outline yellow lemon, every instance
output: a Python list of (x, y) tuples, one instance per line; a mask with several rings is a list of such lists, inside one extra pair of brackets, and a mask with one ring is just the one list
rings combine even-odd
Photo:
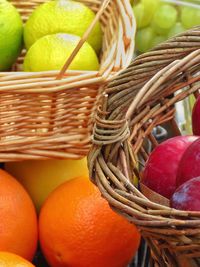
[[(59, 70), (62, 68), (67, 59), (71, 54), (74, 49), (78, 43), (80, 39), (80, 37), (73, 35), (63, 33), (48, 35), (41, 38), (34, 43), (28, 51), (25, 57), (24, 62), (24, 71), (38, 71)], [(95, 52), (91, 46), (87, 42), (83, 44), (83, 45), (73, 60), (68, 69), (75, 70), (99, 70), (99, 64), (97, 56)]]
[[(84, 33), (94, 19), (95, 15), (93, 11), (85, 5), (81, 3), (69, 0), (56, 0), (47, 2), (41, 5), (35, 9), (25, 25), (24, 34), (24, 39), (27, 50), (38, 39), (46, 35), (58, 33), (67, 33), (77, 35), (82, 37)], [(98, 54), (99, 50), (100, 52), (102, 41), (102, 31), (99, 23), (97, 23), (94, 29), (90, 35), (88, 41)]]

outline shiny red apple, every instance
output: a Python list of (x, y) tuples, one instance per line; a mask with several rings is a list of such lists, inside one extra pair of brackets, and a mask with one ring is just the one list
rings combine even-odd
[(172, 196), (170, 203), (171, 207), (179, 210), (196, 211), (200, 211), (200, 177), (196, 177), (184, 183), (179, 187), (176, 190)]
[(193, 133), (196, 135), (200, 135), (200, 95), (197, 99), (195, 104), (193, 108), (192, 115), (192, 125)]
[(188, 147), (180, 161), (179, 166), (177, 172), (177, 186), (179, 186), (189, 180), (196, 177), (200, 176), (200, 138), (199, 138)]
[(192, 136), (176, 136), (165, 141), (156, 147), (150, 155), (143, 172), (141, 182), (152, 190), (169, 199), (170, 199), (176, 188), (176, 179), (178, 167), (180, 161), (182, 156), (185, 151), (191, 144), (193, 142), (200, 137)]

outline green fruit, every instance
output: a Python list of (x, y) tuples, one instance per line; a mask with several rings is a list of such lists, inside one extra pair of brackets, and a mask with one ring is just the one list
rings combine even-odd
[(153, 14), (160, 5), (161, 4), (161, 0), (141, 0), (141, 2), (145, 7), (148, 12), (149, 13), (153, 15)]
[(176, 8), (171, 5), (167, 4), (163, 4), (157, 9), (154, 15), (152, 23), (152, 26), (154, 30), (157, 34), (165, 35), (175, 24), (177, 20), (178, 14)]
[(186, 6), (181, 8), (181, 22), (184, 28), (185, 27), (186, 29), (193, 28), (191, 27), (196, 26), (200, 24), (200, 9), (193, 8), (191, 7), (186, 7)]
[[(59, 70), (62, 68), (67, 59), (71, 54), (74, 49), (77, 45), (81, 37), (77, 36), (63, 33), (58, 33), (60, 34), (47, 35), (41, 38), (34, 43), (28, 51), (25, 57), (24, 62), (24, 71), (38, 71)], [(75, 70), (99, 70), (99, 64), (97, 56), (95, 52), (91, 46), (86, 42), (85, 42), (73, 60), (68, 69)]]
[(156, 35), (152, 41), (151, 46), (152, 44), (152, 48), (166, 41), (167, 37), (163, 35), (157, 35), (157, 37)]
[[(95, 15), (93, 11), (83, 4), (81, 3), (69, 0), (57, 0), (53, 1), (47, 2), (38, 7), (32, 14), (25, 25), (24, 34), (24, 39), (27, 50), (37, 40), (42, 37), (46, 35), (58, 33), (65, 33), (77, 35), (82, 37), (86, 30), (94, 19)], [(97, 53), (99, 53), (102, 43), (102, 32), (99, 21), (89, 37), (87, 41), (94, 48)]]
[(181, 23), (179, 22), (177, 22), (173, 28), (169, 31), (168, 36), (169, 37), (173, 37), (185, 31), (185, 30)]
[(136, 20), (138, 29), (143, 28), (149, 25), (155, 12), (158, 7), (160, 3), (160, 0), (142, 0), (141, 2), (133, 6), (133, 10)]
[(145, 13), (145, 8), (143, 4), (141, 3), (136, 4), (138, 5), (133, 6), (133, 11), (136, 19), (137, 25), (137, 27), (138, 29), (148, 26), (149, 22), (150, 24), (150, 20), (149, 18)]
[(22, 48), (23, 32), (23, 24), (20, 16), (16, 8), (10, 3), (4, 0), (0, 0), (0, 71), (5, 71), (10, 69), (12, 65), (16, 60)]
[(147, 27), (137, 31), (137, 35), (136, 33), (136, 47), (138, 51), (142, 53), (147, 51), (152, 48), (152, 44), (154, 37), (155, 39), (155, 34), (152, 28), (151, 27)]

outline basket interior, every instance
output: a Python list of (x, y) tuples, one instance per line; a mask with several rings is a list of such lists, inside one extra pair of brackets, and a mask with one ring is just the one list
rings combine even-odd
[[(105, 9), (100, 18), (100, 22), (103, 33), (103, 39), (102, 48), (101, 52), (99, 56), (100, 62), (100, 72), (106, 72), (105, 75), (109, 74), (110, 72), (119, 70), (119, 69), (123, 68), (129, 64), (133, 53), (134, 44), (134, 33), (135, 29), (133, 29), (131, 24), (134, 24), (134, 22), (130, 15), (131, 14), (126, 0), (119, 3), (114, 0), (110, 0), (109, 4)], [(36, 7), (41, 4), (47, 1), (43, 0), (37, 0), (27, 1), (27, 2), (19, 0), (20, 1), (11, 1), (17, 8), (20, 13), (23, 20), (25, 22)], [(96, 13), (97, 13), (103, 1), (99, 0), (94, 1), (88, 0), (79, 0), (83, 3), (89, 7)], [(17, 64), (14, 65), (13, 70), (18, 71), (23, 71), (22, 65), (26, 50), (24, 49), (21, 56), (17, 59)], [(130, 31), (128, 33), (132, 38), (132, 40), (128, 40), (126, 37), (126, 31)], [(125, 16), (129, 16), (126, 19)]]

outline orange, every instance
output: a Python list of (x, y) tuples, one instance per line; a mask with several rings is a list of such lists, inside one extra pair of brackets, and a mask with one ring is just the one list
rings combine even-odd
[(54, 190), (49, 196), (42, 207), (39, 218), (39, 237), (42, 250), (47, 260), (51, 267), (125, 267), (130, 261), (138, 248), (140, 241), (140, 235), (136, 227), (128, 222), (121, 216), (112, 211), (107, 202), (101, 196), (98, 190), (89, 180), (82, 177), (80, 177), (64, 183)]
[(38, 236), (37, 229), (37, 218), (35, 209), (33, 204), (28, 194), (18, 181), (6, 172), (0, 169), (0, 251), (8, 251), (16, 254), (26, 259), (31, 261), (35, 253), (36, 249)]
[(3, 267), (34, 267), (34, 265), (29, 262), (21, 257), (15, 254), (7, 252), (4, 252), (0, 251), (0, 266)]

